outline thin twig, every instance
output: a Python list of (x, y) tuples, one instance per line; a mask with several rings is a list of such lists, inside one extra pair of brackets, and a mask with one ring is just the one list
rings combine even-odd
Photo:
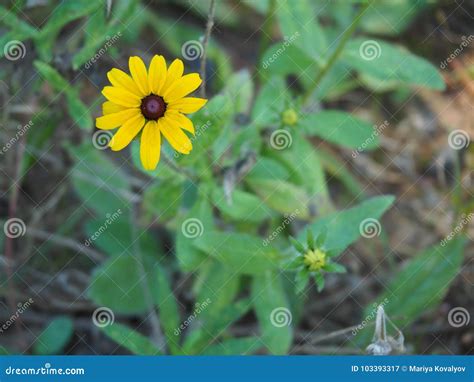
[(214, 25), (215, 5), (215, 0), (211, 0), (210, 5), (207, 22), (206, 29), (202, 45), (203, 45), (203, 51), (201, 59), (200, 71), (202, 80), (203, 80), (202, 85), (200, 91), (201, 97), (206, 98), (206, 84), (207, 80), (206, 75), (206, 70), (207, 50), (208, 44), (212, 29)]
[(366, 11), (370, 5), (370, 2), (366, 2), (360, 9), (352, 23), (344, 32), (336, 48), (326, 63), (319, 72), (314, 81), (307, 91), (303, 97), (303, 101), (306, 102), (308, 99), (317, 88), (326, 74), (332, 67), (339, 57), (341, 53), (347, 42), (352, 35), (362, 18)]

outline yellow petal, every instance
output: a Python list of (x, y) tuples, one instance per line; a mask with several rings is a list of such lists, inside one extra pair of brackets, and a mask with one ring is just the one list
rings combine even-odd
[(160, 158), (161, 142), (161, 134), (156, 121), (148, 121), (145, 126), (141, 136), (140, 152), (140, 156), (141, 162), (145, 170), (154, 170), (158, 163)]
[(182, 98), (173, 102), (169, 103), (167, 106), (167, 110), (174, 110), (179, 111), (183, 113), (193, 113), (197, 111), (203, 107), (207, 102), (207, 100), (202, 98), (186, 97), (187, 98)]
[(116, 104), (127, 107), (131, 108), (140, 106), (141, 102), (140, 97), (121, 88), (117, 87), (106, 86), (101, 93), (109, 100)]
[(192, 73), (184, 76), (175, 81), (169, 88), (167, 88), (163, 94), (163, 98), (165, 99), (165, 102), (169, 103), (184, 97), (198, 88), (202, 81), (197, 73)]
[(158, 121), (158, 126), (160, 130), (163, 135), (173, 148), (177, 152), (185, 154), (189, 154), (192, 148), (192, 144), (190, 140), (187, 136), (178, 125), (168, 118), (160, 118)]
[(142, 93), (135, 83), (133, 79), (129, 75), (122, 71), (118, 69), (114, 68), (107, 73), (107, 77), (113, 86), (120, 87), (140, 97), (141, 97), (147, 94)]
[(102, 109), (103, 115), (114, 113), (125, 110), (125, 107), (112, 103), (114, 102), (107, 101), (102, 104)]
[(130, 72), (134, 81), (142, 93), (142, 94), (147, 95), (150, 93), (148, 82), (148, 76), (146, 68), (144, 63), (142, 59), (138, 56), (134, 56), (129, 58), (129, 66)]
[(122, 125), (130, 119), (142, 114), (138, 108), (133, 108), (124, 110), (118, 112), (105, 115), (96, 119), (96, 124), (97, 128), (106, 130), (113, 129)]
[(165, 115), (165, 117), (169, 118), (176, 122), (181, 128), (193, 134), (194, 136), (195, 131), (193, 123), (191, 120), (182, 114), (178, 112), (174, 111), (167, 111)]
[(166, 63), (164, 57), (160, 55), (155, 55), (152, 59), (149, 70), (148, 80), (151, 93), (158, 95), (161, 90), (166, 79), (167, 73)]
[(121, 126), (117, 132), (112, 138), (109, 145), (113, 151), (117, 151), (121, 150), (126, 147), (139, 132), (142, 128), (145, 122), (145, 120), (141, 113), (136, 116), (131, 118)]
[(184, 66), (183, 62), (179, 59), (175, 59), (171, 64), (168, 70), (166, 78), (166, 82), (161, 90), (163, 93), (167, 89), (178, 79), (182, 77), (184, 70)]

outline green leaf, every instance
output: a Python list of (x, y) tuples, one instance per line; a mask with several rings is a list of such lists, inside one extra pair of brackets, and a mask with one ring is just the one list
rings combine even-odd
[(274, 267), (277, 265), (279, 254), (270, 246), (264, 246), (262, 239), (258, 237), (247, 234), (239, 233), (212, 231), (214, 232), (206, 232), (194, 241), (194, 245), (202, 251), (215, 258), (238, 273), (256, 275), (261, 274), (265, 271)]
[(367, 150), (376, 148), (379, 144), (378, 134), (374, 130), (371, 124), (360, 119), (348, 113), (332, 110), (328, 110), (313, 114), (309, 114), (303, 118), (300, 123), (304, 129), (305, 133), (311, 136), (317, 136), (329, 142), (350, 148), (358, 148), (362, 146)]
[(107, 158), (104, 153), (97, 149), (90, 143), (87, 143), (79, 147), (70, 147), (69, 151), (73, 156), (76, 162), (71, 172), (72, 183), (76, 192), (86, 205), (97, 213), (99, 217), (104, 217), (108, 214), (112, 214), (120, 209), (125, 213), (130, 209), (130, 185), (126, 175), (123, 171)]
[(53, 320), (44, 331), (40, 334), (36, 340), (33, 349), (33, 353), (41, 355), (47, 355), (60, 354), (71, 339), (74, 331), (74, 326), (72, 320), (67, 317), (60, 317)]
[(389, 81), (396, 81), (402, 84), (407, 84), (421, 86), (437, 90), (442, 90), (446, 87), (444, 81), (438, 70), (430, 63), (426, 60), (391, 44), (380, 40), (370, 40), (362, 38), (357, 38), (348, 42), (342, 55), (343, 61), (349, 66), (361, 73), (367, 74), (379, 80), (381, 83)]
[(364, 14), (360, 25), (361, 29), (371, 34), (382, 35), (397, 35), (404, 31), (413, 21), (416, 16), (424, 9), (428, 7), (430, 4), (429, 0), (419, 0), (415, 1), (411, 0), (399, 0), (395, 1), (374, 1)]
[[(291, 74), (301, 75), (304, 73), (316, 73), (318, 69), (318, 65), (306, 53), (294, 45), (290, 45), (280, 42), (272, 45), (263, 53), (260, 64), (259, 73), (267, 80), (275, 76), (285, 76)], [(280, 94), (275, 97), (281, 97), (284, 96)]]
[[(394, 200), (394, 196), (378, 196), (370, 199), (356, 206), (346, 210), (335, 212), (307, 226), (307, 229), (311, 229), (314, 232), (319, 232), (324, 229), (328, 230), (325, 245), (328, 248), (338, 248), (341, 252), (361, 236), (361, 230), (360, 225), (366, 219), (379, 219), (382, 215), (392, 204)], [(300, 241), (304, 241), (305, 233), (303, 230), (298, 237)]]
[(161, 353), (153, 343), (147, 338), (138, 332), (131, 329), (124, 325), (118, 323), (114, 323), (114, 324), (103, 327), (101, 329), (105, 334), (118, 344), (131, 352), (131, 353), (139, 355), (160, 355)]
[[(371, 304), (365, 309), (364, 317), (369, 317), (378, 304), (383, 304), (385, 311), (392, 321), (400, 328), (405, 328), (421, 316), (438, 306), (447, 292), (451, 284), (459, 273), (463, 260), (463, 252), (466, 242), (465, 237), (459, 237), (450, 241), (445, 245), (439, 244), (423, 251), (403, 265), (398, 273), (392, 278), (384, 292)], [(358, 342), (366, 346), (372, 335), (374, 328), (371, 326), (361, 332)]]
[(102, 1), (93, 2), (86, 0), (74, 0), (76, 1), (69, 2), (69, 1), (60, 3), (49, 18), (46, 24), (36, 36), (36, 46), (42, 60), (48, 62), (52, 59), (54, 51), (54, 46), (57, 36), (65, 25), (72, 21), (92, 13), (102, 7)]
[[(214, 225), (212, 211), (211, 207), (206, 197), (200, 197), (188, 214), (181, 219), (178, 226), (176, 234), (176, 255), (183, 271), (195, 271), (206, 259), (206, 255), (197, 248), (194, 244), (196, 237), (214, 229)], [(190, 231), (189, 228), (196, 228), (196, 231)]]
[(255, 278), (252, 284), (252, 294), (254, 307), (262, 334), (262, 342), (272, 354), (286, 354), (290, 347), (292, 342), (293, 335), (291, 326), (292, 316), (282, 284), (280, 275), (269, 271), (263, 275)]
[(61, 92), (69, 90), (69, 83), (62, 77), (58, 71), (49, 65), (43, 62), (39, 61), (35, 61), (34, 64), (35, 67), (41, 75), (57, 92)]
[(268, 179), (279, 180), (287, 180), (289, 177), (289, 171), (280, 163), (276, 160), (270, 158), (264, 157), (260, 157), (251, 170), (247, 175), (245, 179), (250, 180)]
[(99, 306), (105, 306), (111, 309), (116, 313), (131, 314), (143, 313), (148, 310), (143, 290), (143, 284), (142, 276), (137, 261), (133, 256), (124, 256), (112, 258), (94, 270), (88, 292), (89, 297)]
[(233, 338), (224, 340), (217, 344), (212, 345), (208, 347), (203, 351), (201, 355), (205, 355), (209, 356), (212, 355), (216, 356), (229, 355), (247, 355), (255, 353), (259, 349), (263, 346), (260, 338), (256, 337), (244, 337), (242, 338)]
[(212, 193), (213, 203), (223, 214), (234, 220), (241, 221), (246, 221), (255, 223), (259, 223), (265, 219), (270, 218), (272, 214), (268, 208), (259, 198), (252, 194), (236, 189), (231, 194), (232, 201), (230, 205), (225, 196), (224, 191), (220, 188), (215, 188)]
[(225, 334), (229, 327), (236, 321), (249, 311), (252, 302), (248, 299), (241, 299), (222, 310), (220, 315), (213, 320), (208, 320), (202, 323), (202, 328), (192, 331), (186, 339), (183, 348), (183, 354), (202, 354), (203, 352), (211, 342), (218, 339)]
[(280, 120), (280, 114), (284, 111), (285, 103), (287, 93), (287, 89), (283, 77), (273, 77), (261, 88), (255, 100), (255, 103), (253, 107), (251, 117), (254, 124), (258, 127), (264, 127), (270, 125), (277, 125)]
[(290, 214), (297, 213), (299, 219), (310, 219), (310, 198), (305, 190), (291, 183), (279, 180), (261, 179), (252, 178), (247, 180), (247, 182), (250, 187), (269, 207), (282, 214)]
[(81, 128), (85, 130), (91, 130), (93, 126), (92, 119), (87, 106), (81, 101), (77, 92), (73, 91), (68, 91), (66, 94), (67, 100), (68, 110), (71, 117), (76, 124)]
[(226, 94), (229, 99), (233, 100), (234, 112), (236, 114), (241, 113), (248, 114), (250, 110), (250, 106), (253, 99), (254, 86), (252, 79), (248, 70), (242, 70), (234, 74), (226, 80), (226, 85), (224, 89), (223, 88), (223, 93)]
[(183, 178), (175, 175), (173, 178), (162, 181), (158, 181), (146, 188), (143, 198), (143, 206), (146, 212), (148, 212), (153, 218), (157, 218), (161, 222), (165, 223), (177, 215), (179, 209), (182, 203), (183, 193)]
[(241, 276), (232, 269), (227, 267), (215, 260), (211, 260), (201, 270), (195, 283), (196, 295), (197, 295), (196, 302), (202, 304), (202, 302), (209, 300), (211, 302), (201, 314), (204, 320), (209, 321), (213, 321), (218, 320), (221, 313), (225, 308), (231, 305), (239, 292), (240, 280)]
[(316, 61), (320, 62), (322, 57), (327, 53), (327, 45), (324, 33), (317, 20), (313, 6), (314, 3), (309, 0), (300, 0), (296, 1), (282, 0), (277, 0), (276, 9), (277, 18), (283, 34), (287, 40), (293, 39), (293, 43)]
[(158, 266), (156, 268), (156, 287), (153, 289), (155, 292), (156, 303), (158, 307), (160, 317), (160, 321), (165, 335), (166, 336), (168, 345), (173, 353), (176, 354), (179, 348), (179, 338), (175, 334), (175, 330), (180, 326), (180, 318), (179, 311), (176, 299), (171, 288), (171, 285), (165, 270)]

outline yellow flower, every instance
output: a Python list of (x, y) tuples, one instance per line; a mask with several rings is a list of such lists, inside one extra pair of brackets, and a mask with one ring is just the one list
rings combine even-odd
[(326, 253), (320, 250), (321, 249), (316, 249), (314, 250), (308, 250), (304, 256), (304, 264), (307, 265), (310, 271), (318, 271), (322, 269), (325, 265), (326, 263)]
[(148, 72), (142, 59), (136, 56), (129, 58), (129, 67), (131, 76), (120, 70), (115, 68), (108, 72), (107, 76), (113, 86), (105, 86), (102, 93), (108, 100), (103, 105), (103, 116), (96, 119), (96, 128), (108, 130), (120, 127), (108, 144), (113, 151), (119, 151), (126, 147), (141, 131), (140, 152), (140, 157), (143, 167), (147, 170), (155, 169), (160, 159), (161, 141), (162, 135), (176, 151), (183, 154), (189, 154), (192, 148), (192, 142), (183, 130), (187, 131), (194, 135), (194, 127), (192, 121), (183, 114), (195, 112), (205, 105), (206, 99), (190, 97), (185, 97), (197, 89), (202, 81), (197, 73), (183, 75), (184, 67), (182, 60), (175, 59), (168, 68), (163, 56), (155, 55), (151, 61)]

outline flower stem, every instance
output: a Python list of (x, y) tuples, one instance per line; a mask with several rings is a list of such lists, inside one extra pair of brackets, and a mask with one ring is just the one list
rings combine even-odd
[(339, 57), (342, 51), (350, 37), (351, 37), (362, 18), (362, 17), (370, 5), (370, 2), (366, 2), (360, 9), (355, 18), (352, 22), (350, 26), (344, 31), (335, 50), (325, 64), (318, 73), (314, 81), (305, 94), (304, 93), (303, 100), (305, 104), (312, 94), (318, 87), (324, 77), (327, 73), (332, 67)]
[(203, 53), (201, 59), (201, 65), (200, 70), (202, 81), (202, 85), (200, 91), (201, 97), (206, 98), (206, 84), (207, 80), (206, 75), (206, 69), (207, 51), (208, 43), (214, 23), (215, 8), (216, 4), (215, 5), (215, 0), (211, 0), (206, 28), (206, 30), (203, 41)]

